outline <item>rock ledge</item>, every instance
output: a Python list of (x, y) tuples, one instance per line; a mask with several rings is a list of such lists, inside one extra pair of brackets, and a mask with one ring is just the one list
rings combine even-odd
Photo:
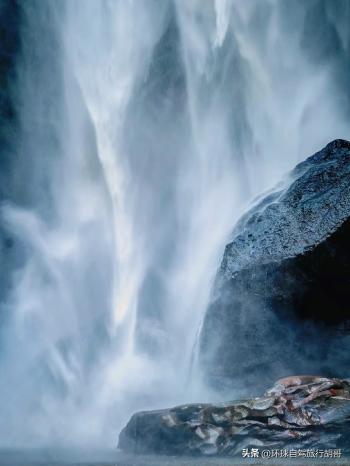
[(240, 455), (243, 448), (258, 447), (275, 449), (284, 448), (342, 448), (344, 454), (350, 447), (350, 379), (344, 380), (310, 376), (295, 376), (281, 379), (261, 397), (218, 404), (191, 404), (163, 410), (135, 413), (121, 433), (119, 439), (119, 446), (122, 450), (133, 453), (179, 455), (225, 455), (229, 456)]

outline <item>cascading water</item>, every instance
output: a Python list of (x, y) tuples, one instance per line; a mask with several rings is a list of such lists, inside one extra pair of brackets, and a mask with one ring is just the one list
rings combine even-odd
[[(345, 77), (349, 67), (349, 2), (266, 0), (177, 0), (105, 0), (47, 1), (31, 0), (16, 9), (11, 20), (20, 38), (12, 82), (8, 89), (17, 119), (5, 123), (12, 128), (4, 152), (13, 156), (4, 171), (8, 186), (2, 193), (1, 224), (3, 243), (1, 255), (7, 271), (3, 274), (0, 371), (1, 445), (86, 444), (115, 445), (117, 432), (134, 411), (215, 396), (202, 384), (195, 358), (196, 339), (209, 298), (211, 285), (233, 224), (250, 198), (273, 185), (285, 171), (335, 137), (349, 137), (349, 94)], [(322, 44), (316, 24), (322, 24)], [(333, 4), (342, 5), (341, 15)]]

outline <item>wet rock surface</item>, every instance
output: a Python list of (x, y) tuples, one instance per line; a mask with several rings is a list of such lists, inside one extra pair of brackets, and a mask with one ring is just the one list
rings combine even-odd
[(268, 263), (294, 257), (311, 249), (318, 245), (341, 226), (350, 216), (350, 142), (343, 140), (334, 140), (323, 149), (295, 167), (283, 184), (286, 185), (263, 197), (238, 223), (233, 234), (234, 238), (232, 242), (227, 245), (221, 269), (224, 277), (230, 279), (239, 271), (257, 264)]
[(350, 448), (350, 380), (345, 380), (306, 376), (296, 376), (280, 380), (261, 397), (218, 404), (194, 404), (156, 411), (135, 413), (120, 435), (119, 446), (122, 450), (133, 453), (180, 455), (225, 455), (230, 456), (241, 455), (243, 449), (252, 447), (276, 449), (288, 448), (293, 449), (340, 448), (345, 455)]
[(289, 373), (321, 373), (331, 377), (339, 377), (350, 361), (350, 307), (350, 157), (350, 143), (343, 140), (335, 140), (296, 167), (285, 181), (272, 192), (264, 196), (241, 218), (232, 234), (232, 241), (227, 245), (201, 332), (199, 358), (211, 384), (221, 390), (225, 387), (229, 390), (233, 388), (244, 396), (247, 388), (255, 387), (256, 393), (268, 386), (270, 380), (275, 380)]

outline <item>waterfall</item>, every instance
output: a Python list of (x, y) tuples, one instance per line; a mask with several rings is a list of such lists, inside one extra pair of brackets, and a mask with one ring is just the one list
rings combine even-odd
[(1, 193), (1, 257), (7, 272), (2, 271), (0, 338), (0, 401), (3, 423), (0, 432), (1, 445), (115, 445), (118, 432), (133, 412), (190, 401), (206, 400), (215, 396), (203, 383), (195, 357), (196, 340), (210, 295), (211, 286), (234, 223), (253, 197), (274, 185), (285, 172), (333, 138), (349, 138), (350, 96), (347, 81), (350, 64), (349, 1), (221, 0), (29, 0), (9, 18), (20, 39), (8, 90), (16, 118), (2, 117), (10, 132), (3, 152), (11, 162), (2, 165), (6, 184)]

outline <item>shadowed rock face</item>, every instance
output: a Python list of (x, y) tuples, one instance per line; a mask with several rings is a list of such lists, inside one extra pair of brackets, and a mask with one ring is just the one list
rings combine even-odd
[(262, 397), (219, 404), (198, 404), (135, 414), (120, 435), (119, 446), (124, 450), (138, 453), (232, 455), (241, 454), (243, 448), (255, 447), (272, 449), (293, 448), (342, 448), (344, 453), (350, 444), (350, 381), (338, 379), (349, 365), (350, 338), (346, 328), (350, 313), (350, 143), (338, 139), (329, 144), (321, 151), (297, 166), (279, 189), (258, 201), (236, 226), (231, 243), (227, 245), (201, 335), (199, 356), (209, 378), (217, 387), (235, 389), (230, 393), (259, 393), (273, 380), (291, 373), (322, 373), (322, 377), (298, 376), (282, 378)]
[(273, 192), (258, 201), (239, 221), (232, 235), (233, 241), (227, 245), (213, 292), (212, 302), (208, 310), (203, 326), (200, 345), (200, 360), (211, 382), (218, 387), (232, 387), (244, 391), (258, 390), (269, 385), (269, 381), (291, 373), (319, 373), (332, 377), (341, 376), (350, 361), (350, 339), (349, 334), (350, 304), (350, 143), (343, 140), (336, 140), (295, 168), (284, 183)]
[(273, 449), (289, 449), (342, 448), (344, 454), (349, 450), (350, 424), (350, 382), (346, 380), (330, 379), (319, 377), (296, 376), (280, 380), (262, 397), (219, 404), (200, 404), (179, 406), (173, 409), (135, 413), (120, 435), (119, 447), (126, 451), (136, 453), (152, 453), (181, 455), (241, 455), (243, 448), (255, 447)]
[(234, 237), (233, 241), (227, 245), (221, 269), (224, 278), (231, 278), (239, 271), (255, 265), (281, 261), (288, 258), (292, 258), (313, 249), (339, 228), (350, 214), (350, 143), (343, 140), (335, 140), (329, 144), (322, 150), (296, 166), (284, 183), (288, 186), (276, 190), (259, 201), (238, 223), (233, 233)]

